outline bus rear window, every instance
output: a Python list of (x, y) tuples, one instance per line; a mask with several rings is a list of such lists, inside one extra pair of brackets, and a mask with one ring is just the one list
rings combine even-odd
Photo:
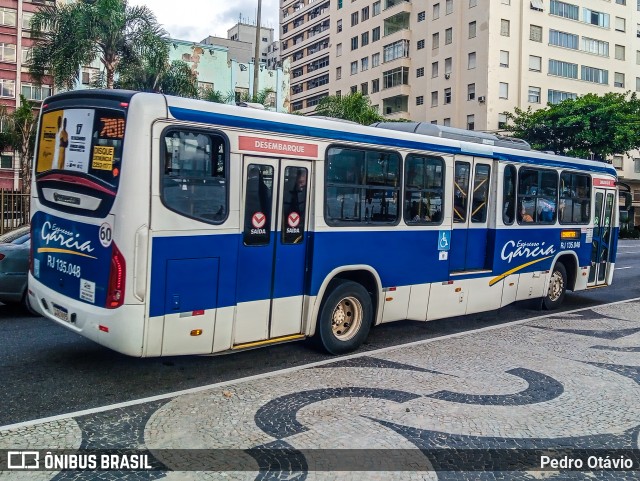
[(50, 111), (43, 114), (40, 127), (38, 149), (36, 163), (36, 180), (48, 178), (50, 174), (77, 174), (95, 181), (115, 193), (120, 175), (125, 124), (124, 112), (106, 109), (76, 108)]

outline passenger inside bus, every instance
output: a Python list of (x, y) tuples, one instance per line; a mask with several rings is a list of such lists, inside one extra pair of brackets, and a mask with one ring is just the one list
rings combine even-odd
[(529, 223), (534, 222), (534, 220), (532, 216), (527, 210), (524, 206), (521, 209), (521, 216), (520, 221), (524, 223)]

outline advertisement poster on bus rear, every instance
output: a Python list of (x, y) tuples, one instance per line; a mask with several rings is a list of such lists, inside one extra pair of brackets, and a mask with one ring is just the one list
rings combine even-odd
[(88, 172), (95, 112), (91, 109), (71, 109), (48, 112), (42, 116), (42, 124), (37, 161), (36, 172), (61, 169), (84, 172)]

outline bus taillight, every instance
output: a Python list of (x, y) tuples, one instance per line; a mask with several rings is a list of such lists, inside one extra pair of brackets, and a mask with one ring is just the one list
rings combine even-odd
[(116, 308), (122, 305), (124, 301), (126, 268), (125, 260), (122, 254), (113, 242), (112, 247), (111, 267), (110, 271), (107, 295), (106, 307), (110, 309)]

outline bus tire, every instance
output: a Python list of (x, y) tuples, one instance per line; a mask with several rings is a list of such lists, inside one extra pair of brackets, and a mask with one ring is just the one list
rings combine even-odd
[(339, 279), (335, 279), (330, 284), (320, 309), (316, 335), (317, 344), (329, 353), (336, 355), (350, 352), (358, 348), (367, 339), (373, 318), (373, 307), (371, 295), (361, 284), (351, 281)]
[(550, 277), (548, 290), (546, 295), (543, 299), (543, 307), (547, 310), (553, 310), (558, 308), (562, 303), (566, 294), (567, 278), (567, 274), (566, 269), (562, 263), (558, 262), (554, 267)]

